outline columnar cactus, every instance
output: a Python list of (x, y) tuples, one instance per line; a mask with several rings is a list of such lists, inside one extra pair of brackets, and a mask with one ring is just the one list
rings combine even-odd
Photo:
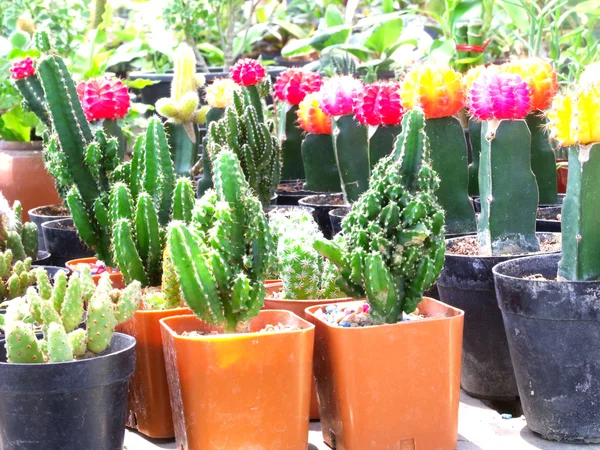
[(22, 261), (29, 257), (34, 259), (37, 258), (38, 248), (38, 233), (37, 226), (30, 222), (22, 223), (22, 207), (19, 201), (14, 201), (12, 209), (0, 191), (0, 251), (7, 250), (11, 250), (14, 261)]
[[(24, 363), (65, 362), (102, 353), (109, 347), (116, 325), (128, 321), (137, 309), (141, 299), (141, 287), (139, 282), (134, 282), (121, 291), (111, 289), (110, 279), (105, 272), (92, 296), (81, 286), (85, 286), (78, 274), (73, 274), (66, 285), (55, 285), (50, 299), (43, 297), (42, 292), (30, 287), (25, 297), (13, 305), (9, 306), (3, 326), (6, 333), (6, 342), (7, 358), (9, 363)], [(85, 329), (77, 329), (84, 315), (84, 303), (89, 300)], [(44, 336), (39, 340), (35, 334), (35, 325), (40, 325)]]
[(203, 74), (196, 74), (196, 58), (192, 48), (184, 43), (178, 46), (174, 56), (174, 74), (171, 86), (171, 96), (167, 98), (162, 98), (157, 101), (156, 106), (157, 113), (168, 119), (168, 128), (171, 146), (174, 150), (175, 171), (179, 175), (187, 175), (190, 169), (198, 158), (200, 142), (198, 124), (203, 122), (203, 115), (199, 107), (201, 101), (197, 90), (204, 85), (205, 81)]
[(181, 222), (172, 222), (168, 235), (168, 243), (172, 256), (172, 261), (179, 279), (185, 301), (198, 317), (208, 323), (224, 326), (227, 331), (234, 331), (239, 323), (250, 319), (260, 311), (265, 296), (264, 279), (272, 254), (272, 243), (269, 227), (260, 202), (253, 196), (249, 185), (244, 177), (239, 160), (233, 151), (223, 149), (213, 158), (214, 170), (215, 192), (208, 191), (198, 206), (202, 209), (195, 212), (193, 223), (188, 226)]
[(600, 219), (597, 213), (600, 203), (600, 189), (597, 182), (600, 172), (600, 84), (579, 87), (576, 91), (556, 95), (548, 115), (551, 136), (563, 147), (569, 147), (569, 172), (566, 196), (563, 203), (562, 214), (562, 255), (558, 269), (558, 278), (571, 281), (590, 281), (600, 279), (600, 262), (597, 255), (600, 250)]
[(444, 234), (444, 210), (437, 204), (435, 192), (439, 184), (437, 176), (428, 163), (429, 155), (424, 115), (419, 109), (407, 111), (402, 122), (402, 131), (396, 142), (394, 152), (381, 160), (374, 170), (369, 188), (352, 207), (351, 211), (342, 223), (345, 249), (331, 241), (317, 239), (314, 244), (315, 249), (336, 264), (341, 270), (340, 288), (350, 296), (357, 298), (365, 296), (371, 307), (371, 315), (376, 323), (394, 323), (402, 319), (403, 312), (413, 312), (422, 298), (422, 293), (434, 283), (443, 266), (445, 249)]
[(334, 76), (324, 83), (319, 93), (319, 104), (322, 110), (332, 118), (332, 138), (342, 189), (346, 202), (352, 203), (357, 200), (361, 193), (368, 188), (370, 169), (368, 163), (368, 130), (355, 119), (353, 108), (355, 99), (363, 90), (362, 82), (350, 76)]
[(13, 254), (10, 249), (0, 253), (0, 300), (8, 299), (9, 300), (23, 295), (28, 287), (34, 284), (36, 280), (34, 272), (31, 269), (31, 258), (26, 258), (22, 261), (16, 261), (13, 266)]
[(331, 134), (332, 130), (332, 118), (325, 115), (319, 106), (318, 94), (313, 93), (305, 96), (298, 106), (297, 113), (299, 126), (306, 134), (302, 140), (301, 149), (305, 178), (304, 189), (317, 192), (341, 192), (340, 176), (338, 172)]
[[(210, 124), (206, 141), (206, 145), (213, 161), (220, 152), (228, 149), (234, 152), (240, 162), (245, 176), (250, 186), (264, 206), (268, 205), (279, 183), (281, 166), (280, 143), (274, 132), (274, 123), (270, 120), (261, 120), (261, 116), (255, 106), (251, 96), (245, 91), (235, 91), (233, 105), (227, 108), (223, 117), (219, 120)], [(251, 87), (256, 89), (256, 85)]]
[(538, 198), (538, 190), (536, 180), (531, 168), (530, 148), (531, 144), (531, 135), (524, 119), (530, 110), (531, 101), (527, 84), (517, 75), (494, 71), (482, 73), (473, 83), (467, 102), (470, 113), (475, 119), (483, 121), (481, 135), (481, 155), (479, 173), (479, 187), (481, 199), (481, 211), (478, 224), (478, 236), (481, 255), (494, 255), (515, 254), (538, 251), (539, 244), (535, 234), (535, 229)]
[(291, 68), (281, 73), (278, 77), (274, 86), (274, 90), (277, 97), (281, 102), (278, 107), (279, 111), (279, 135), (282, 145), (283, 164), (281, 177), (285, 180), (306, 178), (301, 153), (302, 131), (297, 125), (296, 119), (299, 105), (304, 99), (306, 95), (319, 90), (322, 84), (321, 77), (316, 73), (301, 69)]
[(557, 76), (556, 72), (549, 63), (535, 58), (520, 60), (503, 65), (501, 69), (510, 73), (517, 74), (527, 83), (531, 96), (531, 111), (526, 120), (531, 133), (531, 165), (537, 181), (539, 192), (539, 203), (550, 204), (558, 204), (557, 189), (556, 162), (554, 151), (550, 142), (548, 130), (543, 113), (550, 105), (558, 90)]
[(33, 60), (29, 56), (24, 59), (16, 62), (10, 67), (11, 76), (16, 87), (24, 99), (24, 103), (30, 111), (32, 111), (47, 127), (51, 127), (50, 119), (46, 108), (44, 92), (41, 84), (36, 74)]
[(423, 110), (426, 118), (426, 131), (432, 151), (431, 156), (432, 167), (440, 176), (440, 187), (436, 193), (440, 202), (446, 213), (446, 233), (463, 233), (476, 231), (475, 213), (469, 198), (468, 187), (468, 160), (467, 145), (462, 125), (459, 120), (455, 117), (464, 106), (465, 101), (461, 75), (449, 67), (433, 65), (423, 65), (415, 68), (406, 75), (402, 84), (402, 101), (405, 108), (419, 107)]

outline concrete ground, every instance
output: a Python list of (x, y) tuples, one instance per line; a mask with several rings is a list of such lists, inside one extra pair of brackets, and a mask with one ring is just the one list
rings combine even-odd
[[(534, 449), (549, 450), (600, 450), (600, 445), (584, 445), (562, 444), (541, 439), (527, 428), (524, 416), (504, 420), (501, 415), (481, 402), (461, 392), (461, 400), (459, 412), (459, 437), (457, 450), (530, 450)], [(163, 449), (176, 450), (175, 440), (154, 440), (146, 438), (142, 435), (128, 430), (125, 437), (125, 450), (154, 450)], [(319, 422), (311, 422), (308, 450), (327, 450), (331, 449), (322, 441)]]

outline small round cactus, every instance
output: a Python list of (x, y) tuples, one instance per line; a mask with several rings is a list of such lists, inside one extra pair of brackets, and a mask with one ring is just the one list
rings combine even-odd
[(35, 69), (33, 64), (33, 60), (29, 57), (24, 58), (24, 59), (14, 62), (10, 68), (11, 78), (17, 80), (29, 77), (35, 75)]
[(275, 93), (278, 99), (293, 105), (297, 105), (304, 99), (307, 94), (318, 91), (322, 84), (321, 77), (316, 73), (301, 69), (292, 68), (283, 72), (278, 76), (274, 87)]
[(246, 58), (238, 61), (230, 70), (230, 74), (235, 83), (242, 86), (252, 86), (257, 84), (265, 77), (266, 73), (264, 68), (257, 60)]
[(531, 94), (531, 106), (533, 110), (543, 111), (549, 107), (558, 90), (557, 76), (556, 72), (549, 63), (538, 58), (529, 58), (508, 63), (500, 67), (502, 71), (518, 75), (527, 83)]
[(100, 77), (92, 80), (81, 82), (77, 85), (77, 93), (82, 105), (87, 119), (91, 121), (106, 119), (122, 119), (128, 112), (131, 104), (129, 94), (127, 89), (119, 79), (115, 78)]
[(455, 115), (458, 111), (464, 107), (464, 94), (461, 74), (449, 67), (429, 64), (423, 64), (415, 68), (406, 75), (401, 85), (401, 95), (404, 108), (409, 109), (420, 107), (423, 111), (427, 119), (446, 117)]
[(531, 110), (531, 97), (529, 88), (527, 84), (519, 75), (502, 72), (482, 72), (479, 78), (474, 81), (471, 89), (468, 94), (467, 103), (471, 116), (478, 120), (503, 119), (524, 119)]
[(332, 126), (332, 121), (330, 116), (326, 115), (319, 106), (319, 97), (317, 93), (312, 93), (305, 96), (303, 100), (300, 102), (298, 112), (297, 110), (298, 122), (300, 128), (308, 133), (315, 134), (331, 134)]
[(362, 92), (363, 86), (360, 80), (356, 79), (351, 76), (335, 76), (324, 82), (320, 92), (320, 106), (325, 114), (336, 117), (339, 116), (349, 115), (353, 113), (353, 107), (355, 98)]
[(233, 104), (233, 93), (240, 87), (231, 79), (229, 78), (215, 79), (211, 84), (206, 87), (206, 92), (205, 99), (208, 105), (212, 108), (225, 108)]
[(365, 86), (355, 100), (354, 108), (355, 116), (360, 123), (373, 126), (384, 125), (399, 125), (405, 112), (400, 99), (399, 87), (396, 83), (382, 82), (378, 82)]

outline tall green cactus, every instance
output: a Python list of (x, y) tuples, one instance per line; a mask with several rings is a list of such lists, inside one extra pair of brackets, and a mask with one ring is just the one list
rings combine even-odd
[(431, 158), (431, 166), (440, 176), (440, 185), (436, 193), (439, 201), (445, 211), (447, 233), (461, 233), (476, 232), (475, 212), (469, 198), (468, 187), (469, 182), (467, 145), (462, 125), (456, 117), (442, 117), (426, 119), (426, 131), (432, 151)]
[(297, 126), (297, 116), (298, 106), (289, 104), (281, 101), (279, 111), (279, 129), (278, 134), (282, 144), (282, 153), (283, 165), (281, 177), (285, 180), (303, 179), (306, 177), (300, 150), (302, 143), (302, 137), (303, 131)]
[(208, 323), (222, 325), (229, 331), (234, 331), (238, 323), (250, 319), (260, 311), (265, 296), (264, 279), (272, 253), (272, 242), (268, 224), (259, 201), (252, 195), (249, 184), (244, 177), (238, 157), (231, 150), (223, 149), (213, 158), (216, 195), (209, 191), (199, 206), (204, 210), (195, 212), (193, 224), (187, 226), (181, 222), (171, 224), (168, 235), (168, 243), (172, 256), (172, 261), (180, 281), (182, 293), (187, 304), (197, 316)]
[(46, 103), (43, 88), (36, 74), (33, 75), (25, 78), (15, 80), (14, 84), (23, 98), (27, 109), (34, 113), (43, 124), (50, 128), (51, 124), (46, 107)]
[[(203, 141), (202, 158), (202, 177), (198, 180), (197, 191), (197, 195), (199, 198), (203, 196), (206, 191), (213, 188), (212, 169), (212, 165), (210, 160), (210, 156), (208, 152), (208, 136), (206, 136)], [(225, 112), (225, 108), (211, 107), (206, 114), (206, 126), (208, 130), (212, 123), (221, 119)]]
[[(226, 109), (224, 117), (216, 122), (210, 123), (206, 144), (213, 161), (220, 152), (228, 149), (234, 152), (237, 156), (247, 181), (252, 189), (258, 197), (263, 206), (268, 206), (279, 184), (281, 168), (281, 158), (280, 143), (275, 134), (275, 124), (269, 119), (265, 120), (260, 118), (264, 115), (260, 107), (260, 115), (247, 91), (234, 93), (234, 104)], [(254, 88), (256, 91), (256, 86), (249, 86)]]
[(22, 261), (28, 258), (36, 259), (38, 252), (38, 233), (37, 226), (30, 222), (22, 223), (22, 208), (21, 204), (18, 200), (14, 202), (12, 209), (0, 191), (0, 251), (11, 250), (13, 261)]
[[(92, 277), (88, 273), (81, 276), (91, 277), (87, 281), (80, 280), (80, 274), (72, 274), (66, 286), (56, 286), (49, 296), (56, 301), (45, 298), (34, 288), (29, 288), (25, 297), (19, 302), (9, 306), (3, 327), (6, 332), (6, 341), (7, 357), (9, 363), (23, 363), (66, 362), (78, 358), (102, 353), (109, 347), (116, 325), (128, 321), (136, 311), (141, 299), (141, 286), (139, 282), (132, 283), (121, 291), (111, 289), (110, 280), (107, 273), (103, 275), (95, 291), (91, 295), (82, 287), (89, 283)], [(85, 329), (77, 329), (84, 315), (84, 303), (89, 300)], [(38, 340), (35, 335), (35, 325), (40, 325), (44, 335), (43, 339)]]
[(496, 120), (483, 122), (481, 134), (481, 152), (479, 176), (479, 186), (481, 202), (481, 212), (478, 222), (478, 237), (481, 255), (500, 255), (539, 251), (539, 244), (535, 234), (538, 197), (538, 190), (535, 176), (531, 169), (531, 158), (530, 154), (531, 134), (524, 120)]
[(600, 144), (596, 143), (587, 145), (573, 146), (569, 149), (569, 175), (567, 183), (567, 193), (563, 202), (562, 215), (562, 257), (559, 264), (558, 274), (559, 278), (574, 281), (590, 281), (600, 279), (600, 258), (598, 258), (598, 249), (600, 249), (600, 216), (597, 212), (600, 205), (600, 186), (597, 181), (600, 173)]
[(552, 147), (546, 121), (543, 117), (536, 114), (531, 114), (527, 116), (526, 121), (531, 134), (531, 168), (536, 177), (539, 193), (539, 204), (558, 204), (558, 190), (557, 181), (556, 160), (553, 147)]
[(305, 136), (301, 146), (301, 150), (306, 180), (304, 185), (304, 189), (316, 192), (341, 192), (341, 186), (340, 177), (336, 163), (331, 134), (316, 134), (310, 133)]
[(380, 323), (394, 323), (402, 319), (402, 312), (413, 312), (421, 300), (424, 291), (434, 283), (443, 266), (445, 249), (444, 234), (444, 210), (437, 204), (435, 192), (440, 184), (436, 174), (429, 166), (429, 151), (423, 113), (417, 109), (405, 113), (402, 123), (402, 131), (397, 140), (393, 153), (381, 160), (374, 170), (369, 188), (352, 207), (351, 211), (342, 223), (345, 249), (333, 242), (318, 238), (314, 244), (315, 249), (339, 267), (342, 276), (339, 280), (339, 287), (350, 296), (358, 298), (365, 296), (370, 305), (373, 319)]
[(479, 186), (478, 182), (479, 170), (479, 165), (481, 149), (481, 122), (477, 121), (473, 119), (469, 119), (469, 140), (471, 147), (471, 162), (468, 167), (469, 179), (469, 186), (468, 191), (470, 196), (479, 196)]
[(333, 144), (343, 193), (347, 203), (352, 203), (356, 201), (362, 193), (366, 191), (369, 183), (370, 168), (369, 163), (368, 131), (367, 127), (360, 125), (353, 115), (345, 115), (337, 118), (332, 118), (332, 132)]

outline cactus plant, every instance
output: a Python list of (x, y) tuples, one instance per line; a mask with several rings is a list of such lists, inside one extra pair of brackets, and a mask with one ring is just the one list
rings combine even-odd
[(302, 140), (301, 151), (306, 181), (303, 189), (316, 192), (341, 192), (340, 176), (338, 172), (331, 134), (332, 130), (331, 124), (332, 120), (329, 116), (325, 115), (319, 106), (318, 94), (314, 93), (305, 96), (298, 106), (297, 113), (299, 126), (306, 134)]
[[(233, 105), (227, 108), (223, 117), (219, 120), (210, 124), (206, 144), (212, 162), (221, 151), (228, 149), (234, 152), (240, 161), (245, 176), (250, 186), (264, 206), (268, 205), (279, 183), (281, 166), (279, 139), (274, 135), (275, 124), (270, 120), (263, 120), (262, 102), (259, 102), (259, 109), (255, 106), (257, 102), (253, 95), (249, 95), (247, 90), (235, 91)], [(258, 91), (256, 86), (249, 86), (253, 90)]]
[(371, 315), (375, 323), (394, 323), (402, 319), (403, 312), (413, 312), (422, 298), (423, 291), (434, 283), (442, 268), (445, 250), (444, 233), (444, 211), (437, 203), (435, 193), (439, 183), (437, 176), (429, 165), (429, 153), (423, 112), (416, 109), (406, 112), (402, 122), (402, 131), (397, 140), (392, 154), (382, 159), (374, 169), (369, 189), (360, 197), (342, 223), (345, 249), (333, 242), (322, 239), (315, 240), (314, 248), (334, 263), (341, 271), (339, 286), (349, 296), (359, 298), (365, 295), (371, 307)]
[(272, 242), (268, 223), (258, 199), (252, 195), (249, 183), (245, 180), (239, 160), (234, 152), (223, 148), (213, 159), (214, 170), (215, 192), (208, 191), (199, 205), (202, 210), (196, 211), (192, 225), (174, 221), (169, 227), (168, 242), (174, 267), (180, 281), (181, 289), (185, 301), (198, 317), (208, 323), (224, 326), (227, 331), (234, 331), (239, 323), (250, 319), (260, 311), (265, 296), (264, 279), (272, 254)]
[[(98, 286), (89, 300), (85, 329), (77, 329), (84, 312), (85, 295), (79, 274), (72, 274), (66, 288), (55, 286), (50, 297), (63, 299), (56, 303), (41, 296), (35, 288), (29, 288), (25, 297), (16, 304), (13, 311), (7, 311), (5, 323), (7, 359), (9, 363), (22, 363), (67, 362), (77, 358), (101, 354), (109, 347), (116, 325), (128, 321), (137, 309), (141, 298), (141, 286), (139, 282), (134, 282), (121, 291), (111, 289), (109, 276), (106, 272), (101, 278)], [(39, 341), (35, 334), (36, 324), (40, 326), (44, 336)], [(60, 294), (54, 293), (58, 289), (62, 289)]]
[(0, 191), (0, 251), (11, 250), (13, 261), (22, 261), (28, 258), (37, 258), (38, 250), (38, 233), (37, 226), (30, 222), (22, 223), (22, 207), (19, 201), (14, 201), (12, 209)]
[(543, 113), (550, 105), (558, 90), (557, 76), (556, 72), (549, 63), (536, 58), (530, 58), (509, 63), (503, 65), (502, 70), (519, 75), (527, 84), (531, 94), (531, 111), (526, 120), (531, 133), (531, 165), (537, 181), (539, 193), (539, 203), (548, 204), (558, 204), (557, 190), (556, 161), (554, 151), (549, 138), (549, 133)]
[(275, 94), (280, 101), (279, 108), (279, 135), (282, 145), (283, 166), (281, 176), (283, 180), (302, 179), (306, 178), (302, 158), (301, 146), (302, 142), (302, 131), (297, 124), (298, 105), (302, 102), (306, 95), (319, 90), (322, 84), (321, 78), (318, 74), (301, 69), (292, 68), (283, 72), (277, 77), (274, 87)]
[(332, 140), (342, 188), (346, 202), (352, 203), (357, 200), (361, 193), (368, 188), (370, 169), (368, 163), (369, 158), (368, 139), (368, 130), (357, 121), (354, 116), (353, 106), (355, 99), (363, 90), (362, 82), (350, 76), (335, 76), (324, 82), (319, 93), (319, 104), (324, 113), (332, 118)]
[(432, 168), (440, 175), (440, 187), (436, 193), (440, 202), (446, 213), (446, 233), (464, 233), (476, 231), (475, 213), (469, 198), (468, 186), (469, 182), (467, 145), (462, 125), (455, 116), (464, 108), (464, 94), (461, 74), (448, 67), (429, 64), (425, 64), (415, 68), (406, 75), (402, 84), (402, 101), (406, 108), (421, 107), (426, 117), (426, 131), (431, 149)]
[(162, 116), (168, 119), (167, 127), (169, 136), (169, 141), (174, 153), (175, 170), (178, 175), (188, 175), (190, 169), (199, 157), (199, 150), (200, 142), (198, 124), (204, 121), (199, 107), (201, 101), (197, 90), (204, 85), (205, 81), (203, 74), (196, 74), (196, 59), (193, 49), (183, 42), (176, 50), (174, 57), (174, 74), (171, 86), (171, 96), (167, 98), (161, 98), (156, 103), (156, 111)]
[(558, 279), (572, 281), (591, 281), (600, 279), (600, 264), (598, 258), (600, 247), (600, 236), (597, 231), (600, 226), (600, 218), (597, 213), (600, 202), (600, 190), (597, 180), (600, 169), (600, 97), (600, 84), (588, 86), (581, 86), (577, 90), (557, 95), (548, 114), (550, 132), (553, 139), (557, 141), (561, 147), (569, 147), (569, 175), (567, 183), (567, 190), (562, 209), (562, 255), (558, 269)]
[(22, 60), (14, 62), (10, 69), (11, 76), (17, 89), (24, 99), (24, 105), (38, 117), (47, 127), (51, 127), (50, 119), (46, 110), (44, 92), (41, 84), (36, 74), (33, 60), (29, 56)]
[(283, 284), (282, 298), (295, 300), (328, 299), (345, 297), (337, 286), (336, 281), (339, 275), (339, 270), (328, 260), (323, 258), (313, 247), (314, 240), (322, 236), (311, 213), (301, 210), (296, 213), (284, 218), (285, 224), (280, 224), (274, 230), (271, 224), (272, 235), (279, 231), (276, 250), (280, 276)]
[(528, 85), (517, 75), (501, 72), (484, 72), (474, 81), (467, 100), (470, 113), (475, 119), (483, 121), (481, 135), (481, 153), (479, 173), (479, 187), (481, 198), (481, 212), (478, 223), (478, 238), (481, 255), (502, 255), (538, 251), (539, 244), (535, 234), (535, 228), (538, 198), (538, 190), (536, 180), (531, 168), (530, 148), (531, 144), (531, 135), (524, 119), (529, 112), (531, 103)]
[(13, 266), (13, 254), (10, 249), (0, 253), (0, 300), (10, 300), (19, 297), (24, 294), (27, 288), (36, 282), (35, 272), (31, 269), (31, 258), (26, 258), (22, 261), (16, 261)]

